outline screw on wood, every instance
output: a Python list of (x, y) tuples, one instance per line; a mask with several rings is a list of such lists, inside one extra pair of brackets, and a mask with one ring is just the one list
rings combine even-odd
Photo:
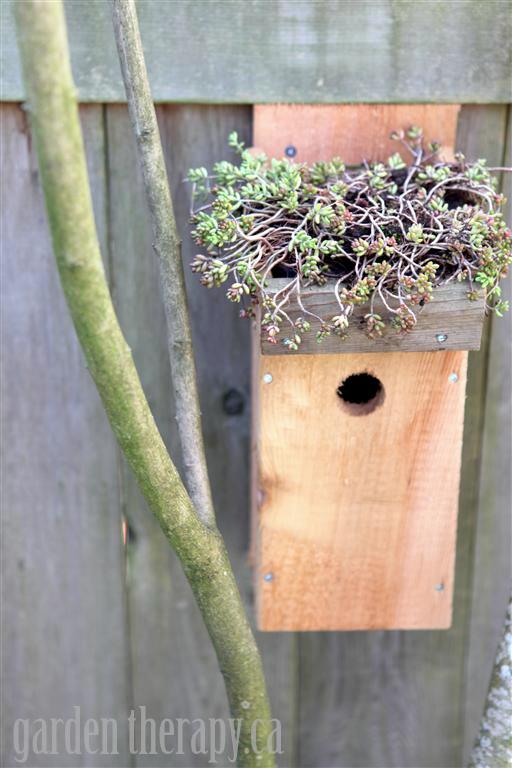
[(443, 343), (447, 341), (448, 337), (449, 336), (445, 333), (438, 333), (436, 336), (436, 341), (439, 343)]
[(450, 382), (455, 383), (457, 382), (459, 378), (457, 373), (454, 372), (450, 374), (448, 378)]
[(285, 155), (292, 158), (296, 156), (297, 152), (297, 151), (296, 147), (292, 145), (288, 145), (285, 149)]
[(263, 382), (267, 384), (271, 383), (273, 380), (273, 378), (272, 374), (268, 373), (267, 373), (263, 375)]
[(268, 572), (263, 575), (263, 580), (267, 582), (271, 582), (274, 578), (274, 574), (272, 572)]
[(435, 585), (435, 590), (439, 592), (440, 592), (444, 591), (445, 587), (445, 586), (443, 582), (441, 582)]

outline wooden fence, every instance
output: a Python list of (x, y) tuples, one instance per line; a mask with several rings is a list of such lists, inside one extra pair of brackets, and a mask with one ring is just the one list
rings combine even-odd
[[(2, 165), (3, 349), (2, 632), (3, 766), (16, 765), (12, 728), (16, 718), (68, 718), (79, 705), (83, 717), (116, 717), (119, 722), (119, 756), (31, 756), (29, 766), (162, 766), (162, 756), (130, 755), (125, 726), (128, 711), (143, 705), (149, 718), (228, 717), (222, 680), (202, 622), (177, 561), (145, 505), (117, 448), (75, 339), (54, 266), (13, 41), (4, 46), (4, 97), (12, 102), (2, 104)], [(371, 88), (370, 74), (403, 43), (412, 56), (415, 44), (406, 31), (418, 21), (414, 2), (267, 2), (270, 42), (264, 38), (261, 2), (141, 3), (142, 20), (159, 101), (196, 101), (202, 104), (165, 103), (157, 110), (187, 265), (195, 251), (188, 234), (188, 192), (182, 180), (188, 168), (228, 157), (227, 134), (234, 129), (250, 144), (253, 109), (242, 101), (450, 101), (464, 104), (459, 118), (458, 146), (469, 158), (486, 157), (492, 165), (511, 164), (510, 69), (508, 2), (421, 3), (422, 29), (436, 41), (431, 53), (422, 37), (411, 77), (404, 64), (381, 72)], [(275, 714), (284, 724), (283, 767), (454, 768), (464, 764), (476, 732), (507, 600), (510, 574), (510, 316), (488, 323), (483, 348), (471, 354), (464, 441), (453, 626), (449, 631), (258, 634)], [(179, 465), (179, 450), (157, 272), (126, 106), (109, 102), (122, 98), (104, 3), (68, 3), (77, 80), (84, 102), (81, 112), (98, 231), (115, 304), (160, 430)], [(217, 291), (206, 292), (188, 269), (187, 277), (209, 466), (219, 520), (247, 606), (252, 611), (250, 570), (247, 562), (249, 478), (250, 372), (249, 327)], [(320, 55), (322, 35), (327, 35), (326, 58), (348, 37), (340, 21), (328, 28), (337, 9), (359, 30), (359, 44), (375, 45), (375, 56), (354, 47), (326, 64)], [(176, 75), (166, 41), (166, 31), (180, 43), (185, 62)], [(208, 764), (208, 755), (170, 755), (169, 764), (188, 767)], [(346, 90), (330, 69), (342, 72), (351, 51)], [(467, 50), (474, 44), (483, 67), (469, 66)], [(450, 29), (459, 35), (452, 60), (441, 57), (452, 44)], [(193, 37), (192, 52), (183, 52), (184, 34)], [(318, 34), (308, 47), (303, 39), (308, 28)], [(316, 64), (314, 87), (304, 73)], [(357, 60), (365, 63), (358, 92)], [(267, 59), (257, 57), (257, 33)], [(287, 97), (288, 78), (298, 77)], [(432, 64), (437, 52), (446, 66)], [(126, 547), (122, 539), (123, 520), (127, 526)], [(304, 50), (310, 64), (299, 64)]]

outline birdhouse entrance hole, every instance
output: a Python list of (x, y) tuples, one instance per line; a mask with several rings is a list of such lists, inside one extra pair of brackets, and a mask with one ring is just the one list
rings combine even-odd
[[(253, 338), (253, 544), (258, 625), (264, 631), (444, 629), (451, 625), (456, 529), (468, 349), (479, 349), (483, 318), (483, 300), (468, 303), (464, 284), (452, 284), (436, 288), (432, 301), (418, 308), (418, 323), (410, 334), (390, 332), (376, 339), (366, 336), (365, 306), (353, 306), (352, 331), (342, 343), (334, 332), (317, 345), (314, 334), (305, 337), (293, 355), (255, 330)], [(453, 152), (459, 107), (455, 105), (266, 105), (254, 106), (254, 144), (269, 157), (295, 156), (298, 162), (323, 162), (339, 155), (349, 164), (381, 161), (390, 154), (383, 136), (397, 127), (417, 125)], [(302, 286), (300, 301), (291, 300), (287, 310), (292, 318), (311, 316), (312, 330), (316, 330), (314, 317), (339, 315), (339, 302), (330, 283)], [(296, 277), (285, 272), (267, 277), (269, 291), (280, 300)], [(458, 190), (448, 191), (444, 201), (451, 207), (465, 203)], [(388, 321), (392, 319), (387, 306), (376, 298), (375, 311)]]
[(367, 372), (359, 372), (361, 373), (352, 374), (345, 378), (337, 389), (336, 392), (342, 402), (344, 409), (348, 412), (354, 415), (365, 415), (370, 413), (376, 409), (384, 400), (384, 389), (382, 383), (378, 378)]

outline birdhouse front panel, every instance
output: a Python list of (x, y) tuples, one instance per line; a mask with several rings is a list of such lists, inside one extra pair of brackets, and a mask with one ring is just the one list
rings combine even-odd
[(259, 357), (259, 404), (259, 496), (256, 557), (257, 607), (259, 627), (265, 630), (416, 629), (450, 627), (467, 353), (461, 352), (398, 353)]
[[(468, 303), (457, 284), (441, 290), (412, 335), (389, 336), (371, 343), (356, 331), (345, 343), (335, 338), (321, 346), (303, 345), (296, 354), (277, 351), (255, 331), (253, 338), (253, 550), (258, 628), (273, 631), (449, 628), (451, 620), (459, 485), (468, 350), (479, 347), (484, 303)], [(273, 157), (292, 156), (298, 161), (326, 160), (337, 154), (350, 163), (380, 159), (389, 151), (381, 137), (394, 128), (418, 124), (453, 152), (458, 106), (360, 105), (295, 107), (256, 106), (254, 145)], [(310, 307), (320, 306), (328, 299), (317, 286), (303, 297)]]

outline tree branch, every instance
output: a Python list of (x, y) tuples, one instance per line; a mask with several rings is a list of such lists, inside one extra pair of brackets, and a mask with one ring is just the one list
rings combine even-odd
[(248, 624), (222, 538), (216, 529), (204, 524), (199, 518), (162, 441), (143, 391), (132, 357), (117, 320), (106, 281), (95, 229), (76, 100), (71, 74), (63, 8), (61, 1), (26, 0), (15, 4), (18, 41), (47, 211), (58, 270), (77, 334), (115, 435), (137, 479), (140, 489), (181, 561), (213, 643), (224, 678), (233, 717), (241, 720), (239, 766), (274, 766), (274, 758), (267, 748), (272, 725), (259, 653)]
[(511, 729), (512, 719), (512, 597), (508, 606), (503, 635), (498, 649), (478, 738), (470, 758), (469, 768), (509, 768), (512, 764), (512, 733)]
[(136, 142), (150, 214), (154, 241), (153, 246), (159, 260), (160, 278), (167, 324), (169, 354), (175, 393), (176, 413), (185, 469), (185, 479), (192, 500), (201, 519), (210, 526), (216, 525), (205, 456), (193, 350), (181, 253), (181, 244), (176, 225), (154, 105), (151, 96), (135, 7), (133, 0), (113, 0), (113, 16), (115, 35), (131, 120)]

